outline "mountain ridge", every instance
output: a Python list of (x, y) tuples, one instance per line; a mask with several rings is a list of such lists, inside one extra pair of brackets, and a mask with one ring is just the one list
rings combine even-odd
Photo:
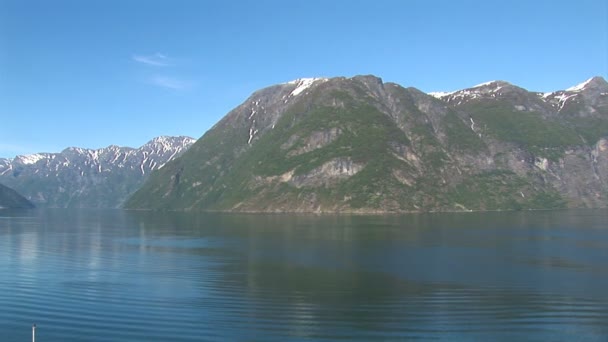
[(369, 75), (347, 78), (302, 79), (258, 90), (218, 122), (187, 152), (153, 175), (127, 202), (126, 208), (224, 210), (233, 211), (376, 212), (539, 209), (565, 207), (605, 207), (607, 202), (606, 148), (608, 99), (605, 81), (598, 77), (596, 89), (577, 88), (563, 91), (571, 100), (539, 95), (503, 81), (490, 82), (455, 92), (439, 99), (414, 88), (408, 88)]
[(48, 207), (95, 207), (112, 208), (119, 207), (127, 196), (138, 188), (151, 171), (161, 168), (168, 161), (182, 153), (195, 142), (193, 138), (183, 136), (177, 137), (162, 136), (154, 138), (138, 148), (124, 147), (113, 145), (97, 149), (91, 149), (76, 147), (68, 147), (58, 153), (41, 153), (17, 156), (13, 158), (0, 158), (0, 182), (10, 186), (39, 206)]

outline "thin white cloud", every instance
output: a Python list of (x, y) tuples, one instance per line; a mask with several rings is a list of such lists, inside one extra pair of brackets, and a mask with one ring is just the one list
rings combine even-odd
[[(145, 82), (151, 85), (167, 89), (176, 90), (185, 90), (193, 87), (194, 83), (191, 81), (182, 79), (182, 78), (170, 75), (160, 75), (148, 69)], [(178, 63), (175, 59), (171, 58), (164, 54), (158, 52), (150, 55), (132, 55), (132, 60), (143, 65), (154, 68), (155, 67), (177, 67)]]
[(174, 77), (170, 77), (157, 75), (152, 77), (151, 77), (149, 81), (153, 85), (174, 90), (182, 90), (191, 88), (193, 85), (193, 83), (189, 81), (183, 80)]
[(174, 65), (174, 61), (165, 55), (161, 53), (156, 53), (152, 55), (133, 55), (132, 60), (136, 62), (150, 66), (163, 67), (172, 66)]

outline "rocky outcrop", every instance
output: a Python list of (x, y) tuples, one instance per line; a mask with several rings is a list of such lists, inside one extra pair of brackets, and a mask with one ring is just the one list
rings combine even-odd
[(295, 176), (289, 178), (288, 183), (298, 188), (305, 187), (313, 187), (328, 186), (341, 180), (346, 179), (354, 175), (363, 169), (364, 164), (360, 163), (356, 163), (350, 158), (337, 158), (326, 162), (320, 166), (308, 172)]

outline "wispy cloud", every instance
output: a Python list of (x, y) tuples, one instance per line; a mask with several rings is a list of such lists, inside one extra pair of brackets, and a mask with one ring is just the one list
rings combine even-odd
[(174, 77), (170, 77), (164, 76), (156, 75), (149, 79), (150, 83), (156, 86), (176, 90), (183, 90), (191, 88), (194, 84), (190, 81), (179, 79)]
[(164, 67), (173, 66), (174, 62), (172, 59), (161, 53), (156, 53), (152, 55), (133, 55), (132, 60), (136, 62), (150, 66), (160, 67)]
[(157, 67), (176, 67), (169, 70), (179, 69), (179, 66), (176, 59), (168, 57), (167, 55), (158, 52), (150, 55), (142, 55), (136, 54), (132, 55), (132, 60), (149, 68), (144, 69), (145, 77), (145, 82), (148, 84), (167, 89), (174, 90), (184, 90), (192, 88), (194, 86), (194, 82), (173, 75), (176, 73), (165, 70), (164, 74), (159, 74)]

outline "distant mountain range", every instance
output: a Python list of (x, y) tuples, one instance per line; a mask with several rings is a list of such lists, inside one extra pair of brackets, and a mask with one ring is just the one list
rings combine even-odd
[(185, 151), (194, 143), (195, 139), (183, 137), (158, 137), (138, 148), (111, 146), (99, 149), (89, 149), (73, 147), (68, 148), (59, 153), (43, 153), (19, 156), (12, 159), (0, 158), (0, 182), (14, 189), (40, 207), (77, 207), (110, 208), (120, 207), (126, 198), (140, 187), (152, 171), (160, 169), (169, 161), (177, 157)]
[(494, 81), (454, 92), (429, 94), (392, 83), (385, 83), (375, 76), (358, 76), (351, 78), (332, 78), (302, 79), (261, 89), (229, 113), (182, 155), (151, 175), (148, 181), (125, 203), (128, 208), (159, 209), (190, 209), (267, 212), (387, 212), (497, 210), (597, 207), (608, 207), (608, 85), (602, 77), (595, 77), (570, 89), (547, 93), (532, 92), (503, 81)]
[(33, 208), (34, 206), (33, 204), (21, 195), (14, 190), (1, 184), (0, 185), (0, 209), (16, 209)]

